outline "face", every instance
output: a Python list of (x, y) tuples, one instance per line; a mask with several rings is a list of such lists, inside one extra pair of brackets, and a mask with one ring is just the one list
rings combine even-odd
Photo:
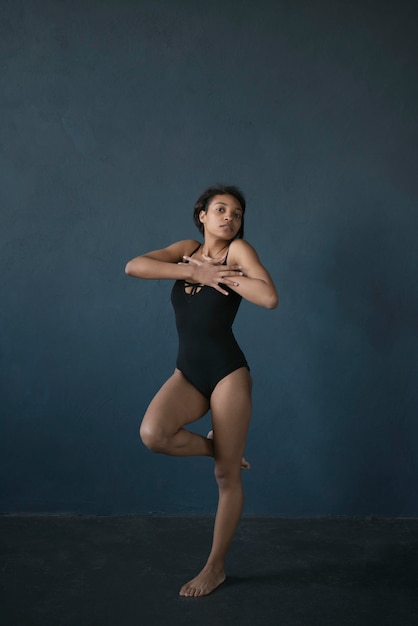
[(205, 234), (209, 233), (223, 239), (231, 240), (237, 236), (242, 224), (242, 217), (243, 213), (242, 208), (239, 202), (234, 196), (227, 194), (215, 195), (211, 200), (206, 211), (202, 210), (199, 216), (200, 221), (204, 224)]

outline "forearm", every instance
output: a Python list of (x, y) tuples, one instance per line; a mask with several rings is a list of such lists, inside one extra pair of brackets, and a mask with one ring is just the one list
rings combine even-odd
[(180, 264), (156, 260), (145, 255), (137, 257), (128, 262), (125, 268), (125, 273), (130, 276), (145, 279), (170, 279), (175, 280), (179, 279), (184, 280), (190, 280), (191, 274), (191, 268), (186, 264)]
[(245, 299), (257, 305), (270, 309), (276, 308), (278, 304), (278, 295), (274, 285), (261, 279), (244, 276), (237, 277), (238, 286), (234, 286), (231, 288)]

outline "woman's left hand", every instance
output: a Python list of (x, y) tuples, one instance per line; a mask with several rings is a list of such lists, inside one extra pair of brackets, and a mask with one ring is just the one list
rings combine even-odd
[(223, 265), (225, 257), (216, 260), (203, 254), (201, 261), (194, 257), (184, 256), (182, 259), (193, 267), (193, 282), (212, 287), (224, 295), (228, 295), (228, 292), (221, 287), (220, 284), (229, 285), (232, 287), (238, 287), (239, 283), (235, 279), (243, 274), (240, 266), (236, 264), (232, 265)]

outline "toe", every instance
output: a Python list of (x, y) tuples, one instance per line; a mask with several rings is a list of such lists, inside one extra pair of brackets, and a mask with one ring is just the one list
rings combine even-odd
[(241, 463), (241, 468), (246, 470), (251, 468), (249, 467), (251, 467), (249, 462), (243, 457)]

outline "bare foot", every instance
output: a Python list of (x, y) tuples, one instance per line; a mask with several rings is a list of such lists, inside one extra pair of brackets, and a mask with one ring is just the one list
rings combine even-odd
[[(241, 469), (246, 470), (250, 469), (250, 463), (243, 457), (242, 456), (241, 465)], [(213, 430), (212, 430), (207, 434), (207, 438), (209, 439), (213, 439)]]
[(226, 577), (224, 570), (215, 570), (210, 567), (206, 566), (197, 576), (182, 587), (179, 593), (180, 596), (189, 597), (195, 597), (204, 596), (209, 594), (225, 581)]

